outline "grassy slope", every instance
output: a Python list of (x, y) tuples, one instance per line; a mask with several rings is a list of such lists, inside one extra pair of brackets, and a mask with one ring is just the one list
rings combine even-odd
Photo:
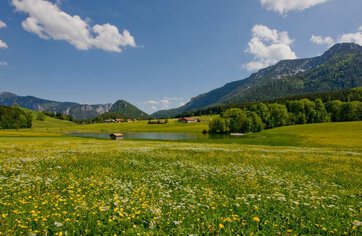
[(323, 147), (331, 147), (335, 148), (339, 147), (348, 148), (357, 148), (362, 150), (362, 122), (345, 122), (331, 123), (313, 124), (303, 125), (287, 126), (263, 131), (262, 133), (249, 134), (235, 142), (242, 144), (252, 144), (286, 146), (300, 146)]
[[(16, 234), (23, 235), (33, 232), (37, 234), (54, 234), (67, 231), (71, 235), (91, 234), (106, 235), (120, 234), (133, 235), (140, 233), (155, 235), (185, 235), (194, 234), (203, 235), (234, 234), (247, 235), (251, 233), (263, 235), (316, 235), (341, 234), (358, 235), (362, 234), (361, 227), (354, 227), (353, 222), (362, 220), (361, 201), (362, 191), (362, 155), (357, 146), (352, 147), (348, 150), (328, 148), (282, 147), (229, 144), (123, 141), (99, 140), (68, 137), (28, 138), (1, 139), (0, 143), (0, 231), (8, 235)], [(289, 129), (305, 130), (302, 126)], [(342, 143), (347, 143), (341, 136)]]
[(27, 112), (31, 112), (33, 116), (32, 127), (31, 129), (8, 130), (0, 130), (0, 138), (3, 137), (9, 138), (12, 137), (21, 137), (19, 136), (28, 137), (39, 137), (60, 136), (65, 132), (73, 127), (77, 127), (78, 125), (72, 122), (68, 121), (64, 121), (47, 116), (46, 116), (44, 121), (40, 121), (36, 119), (37, 117), (37, 111), (30, 110), (25, 108), (20, 108)]
[[(167, 125), (149, 125), (144, 122), (121, 124), (102, 124), (81, 126), (64, 122), (60, 133), (58, 120), (48, 118), (45, 122), (35, 121), (33, 130), (0, 130), (0, 232), (6, 235), (35, 233), (55, 235), (66, 231), (71, 235), (100, 234), (105, 235), (122, 234), (133, 235), (140, 233), (155, 235), (169, 234), (176, 235), (200, 234), (248, 235), (252, 233), (264, 235), (279, 235), (299, 234), (314, 235), (340, 234), (360, 235), (362, 228), (353, 225), (362, 220), (362, 171), (362, 122), (331, 123), (283, 127), (249, 135), (236, 141), (226, 140), (211, 140), (204, 143), (141, 141), (117, 141), (79, 138), (61, 135), (70, 130), (77, 129), (91, 132), (103, 129), (112, 130), (120, 126), (122, 130), (155, 131), (185, 131), (200, 132), (205, 124), (181, 124), (171, 122)], [(13, 135), (21, 135), (29, 137), (17, 137)]]
[(37, 116), (39, 112), (30, 109), (24, 108), (20, 108), (25, 111), (32, 113), (33, 118), (32, 125), (32, 130), (35, 131), (52, 131), (52, 132), (56, 131), (60, 131), (64, 128), (65, 130), (78, 125), (74, 123), (69, 121), (64, 121), (47, 116), (45, 116), (45, 120), (41, 121), (37, 120)]
[[(317, 147), (321, 146), (336, 147), (342, 147), (346, 148), (351, 147), (361, 148), (362, 138), (362, 122), (340, 122), (336, 123), (327, 123), (289, 126), (266, 130), (260, 133), (250, 134), (238, 139), (209, 139), (201, 139), (196, 142), (214, 143), (232, 143), (258, 145), (295, 146), (312, 146)], [(207, 122), (186, 124), (178, 122), (175, 120), (169, 120), (169, 124), (151, 125), (145, 121), (141, 121), (117, 124), (105, 124), (107, 123), (84, 125), (80, 125), (67, 121), (61, 121), (47, 116), (45, 121), (36, 121), (36, 113), (34, 112), (33, 128), (28, 130), (0, 130), (0, 136), (48, 136), (61, 135), (67, 133), (77, 132), (100, 133), (123, 132), (185, 132), (201, 134), (202, 130), (208, 128)], [(207, 121), (211, 117), (202, 118)]]
[(294, 139), (301, 139), (301, 146), (318, 146), (341, 147), (349, 147), (362, 148), (362, 122), (349, 122), (329, 123), (317, 124), (299, 125), (286, 127), (282, 127), (277, 129), (268, 130), (268, 133), (278, 136), (285, 136), (294, 137)]

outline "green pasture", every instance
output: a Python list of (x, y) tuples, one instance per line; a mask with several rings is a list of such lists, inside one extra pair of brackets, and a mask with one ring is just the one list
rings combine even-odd
[[(232, 143), (256, 145), (289, 146), (308, 146), (321, 147), (325, 146), (330, 147), (350, 148), (350, 147), (362, 149), (362, 122), (358, 121), (356, 122), (342, 122), (313, 124), (288, 126), (265, 130), (259, 133), (247, 134), (241, 138), (233, 139), (201, 139), (196, 142), (211, 143)], [(150, 124), (146, 121), (140, 121), (125, 123), (107, 123), (80, 125), (67, 121), (58, 120), (47, 116), (45, 121), (41, 121), (33, 120), (33, 129), (11, 130), (0, 130), (0, 136), (25, 136), (58, 136), (73, 133), (102, 133), (125, 132), (180, 132), (198, 134), (203, 137), (202, 131), (208, 129), (208, 125), (207, 121), (212, 117), (203, 117), (204, 122), (186, 124), (178, 122), (176, 119), (170, 119), (168, 124)], [(194, 142), (194, 140), (184, 142)]]
[(228, 139), (191, 142), (183, 142), (127, 140), (118, 141), (71, 137), (65, 134), (74, 131), (101, 132), (130, 130), (134, 131), (201, 132), (207, 124), (183, 124), (170, 122), (166, 125), (149, 125), (145, 122), (114, 124), (78, 125), (68, 122), (62, 122), (60, 130), (59, 120), (49, 119), (47, 124), (36, 120), (31, 130), (0, 130), (0, 235), (362, 235), (362, 122), (331, 123), (291, 126), (267, 130), (257, 134), (249, 134), (237, 141)]

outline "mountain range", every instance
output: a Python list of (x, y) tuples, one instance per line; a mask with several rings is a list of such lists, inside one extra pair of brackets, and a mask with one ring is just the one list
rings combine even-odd
[[(232, 82), (211, 91), (192, 98), (190, 102), (178, 108), (167, 110), (158, 111), (150, 115), (156, 118), (172, 117), (187, 112), (194, 111), (218, 105), (239, 104), (245, 102), (268, 101), (291, 96), (333, 91), (345, 89), (349, 89), (362, 86), (362, 46), (354, 43), (342, 43), (335, 45), (320, 56), (310, 58), (290, 60), (284, 60), (250, 75), (248, 78)], [(22, 107), (40, 111), (45, 111), (65, 114), (70, 115), (77, 120), (90, 119), (108, 113), (116, 113), (122, 115), (126, 118), (141, 119), (146, 119), (150, 116), (139, 109), (133, 105), (123, 100), (119, 100), (113, 104), (98, 104), (92, 105), (69, 102), (60, 102), (43, 99), (31, 96), (20, 96), (7, 92), (0, 93), (0, 105), (10, 106), (16, 104)]]
[(153, 117), (171, 117), (185, 112), (194, 111), (217, 105), (230, 104), (236, 104), (244, 102), (265, 101), (277, 99), (282, 97), (346, 89), (362, 86), (362, 47), (354, 43), (341, 43), (333, 46), (322, 55), (312, 58), (289, 60), (284, 60), (257, 72), (245, 79), (232, 82), (221, 87), (193, 98), (185, 105), (174, 109), (158, 111), (152, 114)]
[(18, 105), (21, 107), (27, 108), (38, 111), (44, 111), (65, 114), (72, 116), (74, 119), (79, 120), (94, 118), (98, 116), (109, 112), (116, 113), (122, 115), (126, 118), (141, 119), (146, 119), (150, 116), (139, 109), (135, 106), (123, 100), (119, 100), (112, 104), (96, 104), (94, 105), (82, 104), (71, 102), (60, 102), (43, 99), (32, 96), (19, 96), (15, 94), (7, 92), (2, 92), (0, 95), (0, 105), (10, 106), (14, 105)]

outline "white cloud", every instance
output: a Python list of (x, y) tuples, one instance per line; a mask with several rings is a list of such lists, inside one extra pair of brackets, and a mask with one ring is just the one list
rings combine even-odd
[(340, 36), (338, 41), (341, 42), (353, 42), (358, 44), (362, 46), (362, 25), (358, 30), (358, 31), (354, 33), (350, 33), (344, 34)]
[(168, 109), (169, 107), (170, 101), (166, 99), (162, 99), (160, 102), (162, 110), (163, 109)]
[(43, 28), (40, 26), (38, 21), (34, 18), (29, 17), (24, 21), (22, 22), (22, 26), (25, 30), (29, 32), (34, 33), (40, 37), (40, 38), (45, 39), (50, 39), (50, 37), (46, 35), (47, 34), (43, 32)]
[(296, 55), (290, 47), (293, 42), (293, 40), (289, 38), (288, 32), (283, 31), (281, 32), (263, 25), (255, 25), (252, 30), (253, 36), (251, 40), (249, 41), (247, 50), (245, 51), (255, 56), (254, 57), (254, 60), (242, 66), (250, 71), (255, 71), (266, 67), (276, 63), (281, 60), (290, 59), (297, 59)]
[(145, 101), (144, 104), (151, 105), (155, 105), (159, 104), (159, 101), (151, 100), (147, 100), (149, 101)]
[(117, 27), (108, 23), (100, 25), (98, 24), (92, 26), (85, 20), (83, 20), (77, 15), (72, 16), (60, 9), (60, 3), (59, 1), (55, 4), (49, 1), (39, 0), (12, 0), (12, 4), (15, 6), (16, 10), (27, 13), (29, 16), (22, 24), (23, 28), (27, 31), (35, 34), (44, 39), (50, 39), (67, 41), (76, 48), (80, 50), (88, 50), (92, 48), (96, 48), (113, 52), (120, 52), (127, 46), (136, 47), (135, 40), (128, 30), (124, 30), (121, 34)]
[(7, 66), (9, 64), (5, 61), (0, 61), (0, 66)]
[(167, 96), (163, 98), (171, 101), (175, 101), (184, 100), (184, 98), (178, 97), (167, 97)]
[(333, 42), (344, 43), (349, 43), (351, 42), (356, 43), (362, 46), (362, 26), (360, 27), (359, 27), (357, 32), (351, 33), (342, 34), (335, 40), (331, 37), (326, 37), (316, 36), (312, 35), (311, 40), (313, 43), (318, 44), (326, 44), (329, 46), (330, 46), (335, 43)]
[(327, 45), (328, 47), (332, 46), (335, 42), (333, 38), (328, 36), (329, 37), (325, 37), (312, 35), (311, 39), (309, 40), (315, 44), (320, 45)]
[(5, 42), (0, 39), (0, 49), (4, 48), (8, 48), (8, 46)]
[(326, 2), (330, 0), (261, 0), (261, 2), (262, 6), (266, 8), (267, 10), (271, 10), (277, 12), (281, 14), (284, 14), (290, 11), (301, 11)]
[(168, 97), (166, 96), (159, 100), (148, 100), (142, 103), (145, 105), (147, 105), (147, 107), (153, 110), (153, 111), (163, 109), (168, 109), (177, 107), (181, 106), (185, 104), (185, 99), (180, 97)]
[(269, 66), (270, 66), (270, 62), (265, 60), (266, 61), (252, 61), (244, 65), (244, 69), (245, 68), (249, 71), (257, 71), (263, 68), (265, 68)]
[[(7, 48), (8, 48), (8, 45), (4, 41), (0, 39), (0, 49)], [(0, 20), (0, 29), (5, 28), (7, 26), (4, 22)]]
[(0, 29), (7, 27), (6, 23), (0, 20)]

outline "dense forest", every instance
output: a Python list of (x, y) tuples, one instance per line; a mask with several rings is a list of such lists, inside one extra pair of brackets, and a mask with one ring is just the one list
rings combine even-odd
[(27, 128), (31, 128), (32, 124), (32, 114), (24, 111), (17, 107), (14, 107), (0, 106), (0, 129), (14, 129)]
[[(339, 100), (343, 102), (354, 101), (362, 101), (362, 86), (357, 88), (349, 89), (345, 90), (341, 90), (319, 93), (312, 93), (310, 94), (285, 97), (263, 102), (263, 103), (268, 104), (273, 103), (277, 103), (286, 105), (287, 102), (293, 100), (299, 100), (305, 98), (312, 100), (321, 99), (324, 103), (335, 100)], [(254, 104), (256, 104), (259, 102), (244, 102), (242, 103), (234, 103), (214, 106), (203, 109), (186, 112), (176, 116), (176, 118), (182, 117), (186, 117), (206, 115), (210, 115), (221, 114), (227, 110), (227, 109), (234, 108), (246, 109)]]
[(340, 100), (335, 100), (324, 102), (319, 98), (313, 101), (306, 98), (298, 100), (284, 100), (279, 103), (271, 103), (267, 104), (263, 103), (254, 103), (244, 107), (244, 109), (236, 108), (230, 108), (225, 111), (217, 118), (212, 120), (209, 124), (209, 133), (229, 133), (238, 132), (242, 133), (255, 132), (259, 132), (263, 129), (268, 129), (287, 125), (302, 124), (343, 121), (355, 121), (362, 120), (362, 101), (348, 101), (344, 102)]

